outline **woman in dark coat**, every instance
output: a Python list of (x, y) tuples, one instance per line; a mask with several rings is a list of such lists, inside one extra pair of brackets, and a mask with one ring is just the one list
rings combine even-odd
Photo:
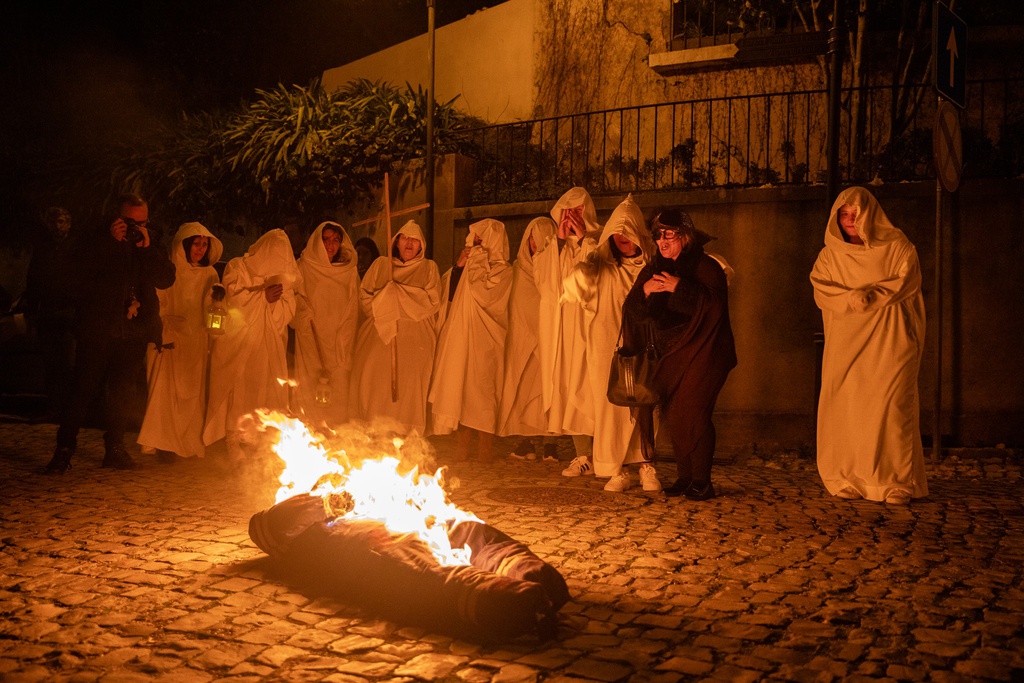
[(661, 400), (661, 424), (669, 428), (679, 479), (664, 491), (669, 496), (683, 495), (692, 500), (705, 500), (716, 496), (710, 477), (716, 437), (712, 414), (717, 397), (730, 371), (736, 364), (735, 347), (728, 314), (727, 279), (720, 263), (704, 252), (703, 246), (713, 238), (695, 228), (689, 215), (677, 210), (665, 210), (652, 221), (651, 229), (658, 247), (655, 257), (640, 273), (624, 304), (623, 348), (641, 351), (651, 335), (661, 361), (655, 379)]

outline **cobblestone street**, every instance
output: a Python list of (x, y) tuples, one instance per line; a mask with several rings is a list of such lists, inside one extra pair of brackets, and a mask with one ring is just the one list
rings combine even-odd
[[(470, 683), (527, 681), (826, 680), (1024, 680), (1024, 500), (1020, 456), (1006, 450), (949, 458), (928, 468), (931, 496), (904, 507), (832, 498), (824, 491), (812, 461), (792, 455), (739, 455), (715, 465), (716, 500), (698, 503), (632, 489), (622, 495), (602, 492), (603, 479), (560, 477), (561, 464), (509, 461), (507, 440), (498, 440), (494, 463), (454, 462), (455, 502), (531, 548), (565, 576), (573, 597), (562, 610), (558, 637), (545, 643), (526, 637), (500, 644), (466, 642), (381, 620), (338, 602), (302, 594), (275, 575), (273, 564), (248, 538), (249, 516), (272, 505), (275, 484), (214, 456), (162, 466), (153, 456), (136, 455), (145, 468), (128, 472), (101, 469), (102, 442), (98, 431), (83, 432), (73, 469), (61, 477), (38, 474), (53, 452), (55, 426), (6, 423), (0, 431), (0, 681), (248, 681), (266, 678), (290, 681), (450, 680)], [(671, 463), (657, 463), (663, 485), (674, 479)], [(438, 440), (439, 460), (443, 462), (452, 444)]]

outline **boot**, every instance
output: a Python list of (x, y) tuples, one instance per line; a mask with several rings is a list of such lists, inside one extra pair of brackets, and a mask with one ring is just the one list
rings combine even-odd
[(56, 474), (61, 475), (71, 468), (71, 459), (75, 452), (74, 448), (63, 446), (58, 446), (55, 450), (54, 454), (51, 460), (44, 468), (43, 472), (46, 474)]
[(112, 444), (107, 446), (106, 452), (100, 467), (124, 470), (130, 470), (139, 469), (140, 465), (130, 456), (122, 444)]

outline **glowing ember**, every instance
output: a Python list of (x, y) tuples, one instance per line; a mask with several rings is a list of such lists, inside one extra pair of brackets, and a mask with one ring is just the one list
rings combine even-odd
[(271, 448), (284, 465), (275, 502), (279, 503), (296, 495), (309, 493), (323, 498), (328, 512), (333, 518), (381, 521), (393, 534), (414, 534), (428, 546), (440, 564), (448, 566), (470, 564), (470, 547), (452, 548), (447, 530), (461, 521), (482, 521), (471, 513), (460, 509), (449, 501), (443, 479), (444, 467), (434, 475), (421, 473), (418, 466), (409, 466), (403, 458), (403, 439), (393, 438), (390, 443), (392, 452), (352, 453), (329, 447), (322, 437), (314, 436), (301, 421), (281, 414), (257, 412), (257, 419), (262, 422), (261, 432), (271, 427), (278, 434)]

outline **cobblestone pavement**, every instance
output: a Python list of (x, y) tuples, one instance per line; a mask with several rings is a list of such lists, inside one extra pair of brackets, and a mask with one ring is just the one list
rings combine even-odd
[[(668, 681), (712, 678), (730, 680), (1024, 680), (1024, 526), (1020, 459), (1014, 455), (948, 459), (929, 468), (931, 497), (904, 508), (834, 499), (823, 492), (812, 461), (781, 453), (765, 461), (749, 455), (716, 465), (717, 500), (695, 503), (634, 490), (608, 495), (594, 478), (565, 479), (554, 465), (536, 462), (455, 463), (452, 470), (462, 482), (452, 499), (531, 548), (565, 575), (572, 593), (556, 639), (542, 643), (527, 637), (498, 645), (466, 642), (374, 618), (334, 601), (302, 595), (276, 579), (269, 561), (247, 538), (248, 517), (271, 504), (272, 488), (213, 456), (167, 466), (141, 455), (145, 469), (126, 473), (98, 468), (103, 449), (97, 431), (84, 433), (73, 470), (59, 478), (36, 474), (53, 450), (53, 425), (0, 424), (0, 681), (246, 681), (264, 679), (308, 681)], [(671, 482), (671, 465), (658, 463), (663, 482)], [(451, 444), (439, 442), (442, 461)]]

